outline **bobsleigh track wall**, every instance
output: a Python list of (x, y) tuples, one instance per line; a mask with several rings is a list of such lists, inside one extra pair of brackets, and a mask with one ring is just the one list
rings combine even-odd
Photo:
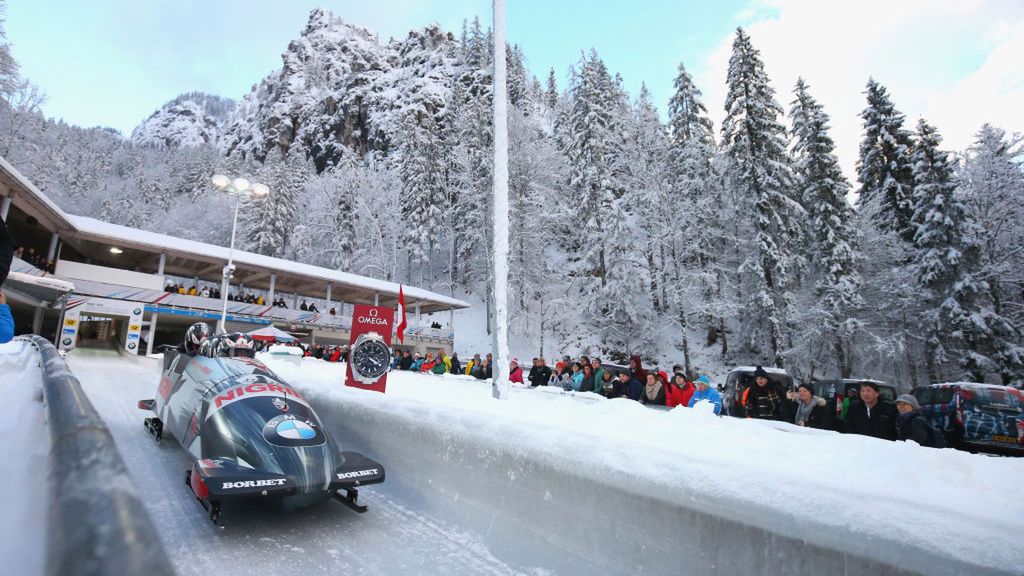
[(86, 397), (79, 383), (51, 343), (38, 336), (24, 336), (39, 351), (46, 416), (50, 438), (48, 517), (45, 552), (47, 573), (55, 576), (71, 574), (94, 575), (137, 574), (160, 576), (173, 574), (173, 570), (154, 528), (135, 490), (109, 430)]
[[(442, 428), (421, 404), (402, 411), (375, 409), (373, 404), (331, 402), (324, 391), (306, 387), (303, 392), (313, 403), (324, 423), (343, 423), (331, 431), (351, 448), (381, 460), (388, 471), (388, 483), (400, 483), (412, 506), (483, 535), (490, 552), (500, 558), (527, 558), (559, 575), (634, 574), (737, 575), (741, 574), (940, 575), (1000, 573), (881, 537), (869, 538), (846, 531), (797, 525), (793, 519), (723, 501), (694, 501), (679, 489), (641, 480), (642, 476), (606, 469), (574, 468), (571, 463), (545, 458), (542, 447), (517, 444), (515, 429), (497, 437), (481, 437), (479, 430), (494, 427), (489, 422), (447, 421)], [(770, 498), (771, 489), (751, 479), (752, 490), (761, 490)], [(743, 519), (757, 516), (758, 525)]]

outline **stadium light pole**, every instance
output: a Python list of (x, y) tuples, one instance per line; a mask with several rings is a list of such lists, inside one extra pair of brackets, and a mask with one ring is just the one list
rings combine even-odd
[(235, 198), (235, 203), (228, 263), (223, 269), (222, 288), (222, 313), (218, 325), (218, 333), (226, 333), (226, 315), (229, 287), (235, 266), (233, 262), (233, 252), (236, 235), (239, 207), (243, 199), (261, 199), (269, 196), (269, 189), (266, 185), (239, 177), (233, 179), (221, 174), (212, 177), (211, 181), (216, 189)]
[(508, 400), (509, 390), (508, 300), (507, 294), (509, 237), (508, 161), (508, 141), (505, 10), (505, 0), (493, 0), (493, 52), (494, 56), (493, 93), (494, 158), (493, 181), (493, 218), (494, 226), (493, 243), (494, 257), (493, 262), (495, 330), (493, 334), (493, 347), (495, 355), (495, 365), (492, 371), (493, 376), (492, 395), (496, 399)]

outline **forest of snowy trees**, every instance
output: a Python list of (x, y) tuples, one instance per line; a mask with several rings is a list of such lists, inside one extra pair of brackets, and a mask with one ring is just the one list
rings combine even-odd
[[(909, 127), (884, 85), (867, 78), (857, 183), (844, 178), (830, 133), (830, 117), (805, 81), (777, 94), (750, 37), (739, 28), (724, 78), (728, 88), (722, 125), (715, 128), (691, 75), (680, 63), (665, 123), (645, 89), (633, 96), (593, 50), (572, 65), (568, 86), (559, 87), (553, 69), (542, 79), (532, 76), (518, 46), (508, 48), (511, 230), (510, 330), (539, 350), (620, 358), (637, 351), (650, 360), (685, 359), (685, 363), (780, 365), (799, 377), (859, 376), (886, 379), (904, 386), (957, 379), (1020, 384), (1024, 379), (1024, 302), (1022, 137), (982, 125), (968, 151), (944, 150), (939, 129), (923, 120)], [(270, 200), (246, 208), (242, 245), (249, 250), (489, 301), (492, 137), (490, 35), (476, 20), (455, 35), (430, 27), (389, 43), (317, 9), (302, 36), (288, 46), (282, 67), (237, 103), (204, 95), (185, 95), (155, 114), (128, 139), (113, 130), (76, 127), (44, 118), (38, 89), (14, 73), (0, 76), (0, 153), (68, 211), (197, 240), (226, 244), (230, 231), (228, 201), (213, 194), (208, 183), (212, 173), (247, 174), (271, 186)]]

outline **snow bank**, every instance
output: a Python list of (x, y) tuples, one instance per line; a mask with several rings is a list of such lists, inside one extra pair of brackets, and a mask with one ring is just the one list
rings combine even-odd
[(0, 419), (0, 474), (4, 479), (5, 494), (0, 521), (0, 557), (3, 561), (5, 574), (42, 574), (44, 565), (44, 538), (47, 506), (46, 483), (39, 481), (47, 476), (47, 460), (50, 443), (42, 403), (42, 373), (38, 351), (28, 342), (17, 340), (0, 346), (0, 394), (5, 400), (4, 417)]
[(387, 396), (343, 387), (343, 364), (305, 363), (297, 368), (264, 356), (269, 365), (304, 392), (349, 445), (379, 459), (389, 468), (389, 483), (405, 483), (409, 494), (441, 512), (447, 506), (497, 540), (495, 552), (529, 547), (557, 572), (609, 571), (610, 565), (638, 570), (691, 557), (707, 571), (741, 572), (764, 566), (791, 567), (783, 552), (803, 555), (801, 572), (876, 571), (865, 558), (923, 574), (1024, 572), (1024, 554), (1017, 543), (1024, 524), (1024, 460), (981, 456), (782, 425), (719, 417), (683, 408), (666, 411), (651, 410), (628, 400), (605, 400), (594, 395), (560, 394), (513, 387), (508, 402), (490, 400), (488, 382), (404, 373), (391, 374)]

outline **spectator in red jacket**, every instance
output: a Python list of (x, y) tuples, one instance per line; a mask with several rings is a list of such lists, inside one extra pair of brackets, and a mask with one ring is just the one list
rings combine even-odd
[(695, 391), (693, 383), (686, 380), (682, 373), (677, 373), (673, 376), (671, 385), (669, 386), (670, 396), (666, 400), (666, 406), (673, 407), (677, 405), (688, 406), (689, 402)]
[(510, 368), (509, 381), (513, 383), (517, 383), (522, 384), (524, 383), (522, 372), (517, 359), (513, 359), (510, 363)]

